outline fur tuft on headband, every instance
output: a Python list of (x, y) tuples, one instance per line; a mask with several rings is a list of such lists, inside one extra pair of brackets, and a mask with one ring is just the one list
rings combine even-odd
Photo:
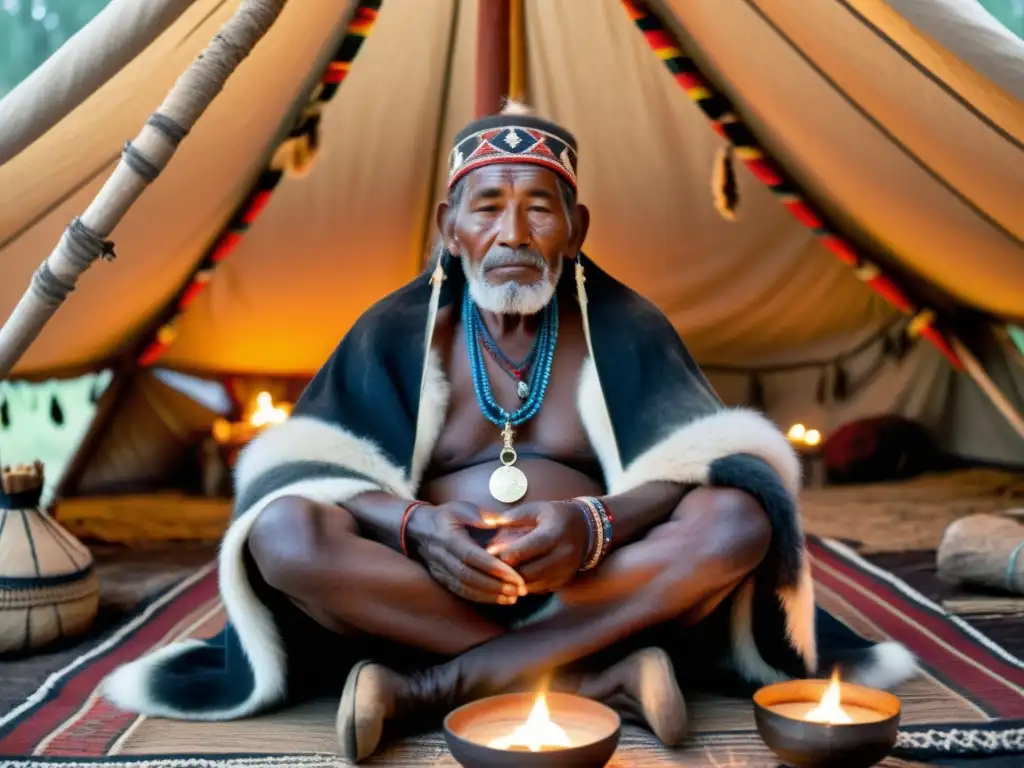
[(500, 113), (501, 115), (522, 116), (531, 116), (535, 114), (535, 110), (526, 104), (512, 99), (507, 99)]

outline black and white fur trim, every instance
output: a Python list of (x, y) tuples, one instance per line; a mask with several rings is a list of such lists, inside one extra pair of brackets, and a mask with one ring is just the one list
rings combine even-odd
[[(609, 495), (619, 494), (653, 481), (669, 481), (689, 484), (736, 486), (755, 493), (772, 519), (773, 535), (782, 551), (776, 592), (785, 620), (787, 640), (803, 662), (809, 675), (820, 672), (815, 626), (816, 610), (813, 580), (796, 503), (802, 486), (801, 467), (798, 457), (782, 432), (762, 414), (743, 408), (724, 409), (681, 426), (635, 459), (628, 467), (623, 467), (595, 364), (589, 357), (581, 370), (578, 391), (578, 408), (586, 431), (606, 475)], [(732, 605), (732, 667), (751, 683), (768, 684), (792, 677), (765, 661), (754, 638), (753, 620), (754, 576), (738, 590)], [(890, 642), (869, 647), (853, 659), (846, 676), (880, 688), (892, 688), (916, 674), (916, 660), (904, 646)], [(763, 476), (748, 489), (743, 484), (760, 471)], [(760, 468), (766, 464), (778, 479), (777, 483)]]
[[(250, 585), (243, 560), (247, 537), (260, 513), (274, 500), (290, 494), (325, 503), (340, 503), (366, 490), (382, 489), (412, 500), (443, 425), (451, 391), (435, 354), (428, 357), (410, 473), (402, 472), (375, 444), (318, 419), (297, 416), (263, 434), (241, 454), (236, 471), (238, 509), (219, 550), (219, 575), (222, 600), (251, 669), (253, 684), (244, 697), (228, 706), (181, 710), (154, 693), (153, 681), (178, 659), (203, 650), (201, 641), (188, 641), (169, 646), (116, 670), (104, 683), (103, 693), (122, 709), (148, 715), (197, 720), (225, 720), (248, 716), (281, 702), (287, 694), (285, 650), (273, 618)], [(682, 427), (623, 468), (594, 364), (588, 358), (580, 375), (577, 402), (584, 426), (607, 477), (609, 494), (620, 493), (656, 479), (711, 485), (731, 471), (727, 460), (741, 454), (767, 465), (781, 481), (779, 494), (795, 500), (800, 484), (799, 465), (784, 436), (759, 414), (743, 410), (723, 410)], [(799, 539), (797, 570), (778, 592), (790, 642), (810, 670), (817, 669), (813, 588), (794, 505), (788, 537)], [(765, 662), (754, 641), (751, 616), (752, 584), (742, 589), (734, 607), (732, 663), (749, 680), (767, 683), (785, 676)], [(912, 674), (913, 660), (903, 647), (886, 643), (867, 650), (853, 668), (857, 677), (882, 687), (894, 685)]]
[[(362, 492), (385, 489), (401, 497), (413, 499), (417, 478), (410, 478), (384, 456), (375, 444), (318, 419), (297, 416), (261, 434), (240, 454), (235, 473), (238, 500), (245, 499), (270, 476), (286, 477), (291, 471), (296, 478), (258, 496), (243, 508), (238, 508), (219, 550), (219, 584), (222, 601), (251, 667), (254, 684), (245, 700), (229, 708), (184, 711), (170, 706), (152, 693), (152, 677), (164, 666), (202, 646), (200, 641), (185, 641), (161, 649), (117, 669), (103, 683), (103, 694), (120, 708), (152, 716), (219, 721), (248, 716), (282, 700), (287, 691), (285, 650), (272, 616), (254, 592), (247, 575), (243, 557), (248, 536), (260, 513), (274, 500), (287, 496), (300, 496), (320, 503), (340, 503)], [(449, 390), (436, 356), (430, 357), (420, 416), (412, 473), (420, 475), (439, 435), (447, 405)], [(302, 476), (302, 467), (329, 465), (361, 474), (365, 478)]]

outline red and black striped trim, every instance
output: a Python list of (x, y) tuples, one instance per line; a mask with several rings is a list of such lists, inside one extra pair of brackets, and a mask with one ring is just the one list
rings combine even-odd
[[(259, 176), (243, 202), (193, 270), (185, 286), (176, 297), (166, 319), (157, 329), (138, 359), (138, 364), (143, 367), (155, 364), (173, 344), (177, 334), (177, 324), (183, 314), (211, 280), (218, 264), (234, 251), (265, 208), (284, 173), (269, 165)], [(319, 140), (320, 105), (330, 101), (348, 74), (352, 63), (375, 24), (383, 0), (362, 0), (349, 23), (346, 33), (323, 71), (320, 84), (313, 92), (308, 107), (297, 119), (295, 124), (282, 143), (306, 135), (313, 147)]]
[(762, 184), (768, 187), (797, 220), (812, 231), (829, 251), (854, 271), (855, 275), (900, 312), (913, 318), (906, 329), (908, 334), (925, 338), (943, 353), (956, 370), (964, 370), (963, 362), (939, 327), (936, 310), (916, 304), (905, 291), (874, 262), (867, 258), (858, 247), (831, 225), (799, 189), (778, 163), (770, 157), (744, 122), (728, 98), (702, 74), (695, 61), (684, 53), (682, 43), (648, 7), (642, 0), (621, 0), (626, 12), (642, 33), (649, 46), (664, 64), (676, 81), (709, 120), (713, 129), (734, 147), (735, 154)]
[[(151, 650), (181, 621), (218, 596), (217, 571), (208, 568), (205, 574), (170, 589), (139, 608), (125, 626), (95, 649), (87, 652), (73, 664), (47, 681), (47, 686), (32, 705), (0, 726), (0, 756), (18, 756), (32, 754), (36, 747), (65, 723), (88, 702), (104, 678), (120, 665), (138, 658)], [(135, 718), (132, 714), (128, 719), (128, 725)]]

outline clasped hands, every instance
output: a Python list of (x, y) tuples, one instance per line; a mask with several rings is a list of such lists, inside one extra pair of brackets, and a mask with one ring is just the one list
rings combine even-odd
[(522, 595), (555, 592), (570, 582), (582, 566), (587, 555), (591, 536), (588, 520), (578, 504), (570, 501), (530, 502), (499, 513), (488, 512), (471, 503), (456, 501), (432, 507), (425, 505), (417, 509), (410, 520), (409, 537), (412, 555), (423, 562), (433, 577), (456, 595), (473, 602), (512, 605)]

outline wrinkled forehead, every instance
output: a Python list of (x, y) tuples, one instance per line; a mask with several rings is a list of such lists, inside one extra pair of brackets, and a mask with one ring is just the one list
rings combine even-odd
[(544, 167), (530, 164), (515, 164), (509, 163), (483, 166), (472, 170), (464, 175), (465, 199), (491, 198), (517, 196), (541, 197), (556, 200), (562, 199), (556, 173)]

